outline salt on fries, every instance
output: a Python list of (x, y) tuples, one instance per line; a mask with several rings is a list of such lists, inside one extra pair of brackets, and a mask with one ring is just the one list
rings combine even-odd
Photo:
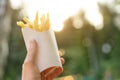
[(43, 14), (40, 19), (40, 25), (39, 22), (39, 16), (37, 11), (36, 16), (33, 22), (29, 22), (31, 21), (26, 17), (23, 18), (23, 20), (25, 23), (22, 22), (22, 21), (18, 21), (17, 24), (19, 26), (22, 28), (26, 28), (27, 27), (35, 30), (40, 32), (49, 30), (50, 26), (50, 21), (48, 12), (47, 14)]

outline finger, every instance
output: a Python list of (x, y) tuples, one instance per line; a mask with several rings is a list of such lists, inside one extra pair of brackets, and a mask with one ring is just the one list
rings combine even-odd
[(49, 74), (51, 71), (52, 70), (53, 72), (54, 67), (50, 67), (52, 68), (49, 68), (40, 73), (41, 77), (41, 80), (48, 80), (46, 79)]
[(56, 68), (56, 70), (54, 71), (55, 72), (47, 76), (47, 80), (53, 80), (53, 78), (54, 78), (61, 74), (63, 70), (63, 68), (58, 68), (60, 67)]
[[(56, 76), (60, 74), (60, 72), (61, 72), (59, 67), (53, 67), (55, 68), (50, 68), (44, 72), (46, 75), (46, 76), (51, 75), (55, 76), (54, 71), (56, 74)], [(62, 64), (66, 63), (65, 62), (64, 58), (60, 58)]]
[(45, 74), (43, 73), (41, 74), (40, 72), (41, 80), (46, 80)]
[(59, 55), (60, 57), (64, 55), (64, 52), (63, 51), (59, 51)]
[(49, 73), (49, 71), (50, 73), (52, 69), (52, 72), (55, 67), (50, 67), (52, 68), (49, 68), (45, 70), (42, 72), (41, 71), (41, 75), (44, 75), (45, 78)]
[(50, 68), (49, 68), (41, 73), (42, 80), (46, 79), (47, 77), (47, 80), (50, 80), (48, 79), (52, 80), (52, 78), (58, 76), (63, 70), (63, 68), (57, 67), (52, 67)]
[(62, 64), (66, 63), (65, 62), (64, 58), (60, 58)]
[(29, 47), (28, 48), (28, 52), (25, 59), (25, 62), (36, 62), (37, 52), (37, 42), (33, 39), (34, 40), (30, 40)]
[[(47, 74), (44, 76), (47, 76), (55, 71), (57, 67), (53, 67), (49, 68), (41, 73), (41, 75)], [(65, 62), (64, 58), (60, 58), (62, 64), (66, 63)]]

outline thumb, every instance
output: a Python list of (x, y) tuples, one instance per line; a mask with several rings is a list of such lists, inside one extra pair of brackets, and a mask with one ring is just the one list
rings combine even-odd
[(32, 62), (32, 63), (36, 62), (37, 53), (38, 49), (37, 42), (33, 39), (31, 40), (30, 41), (27, 54), (25, 60), (25, 62)]

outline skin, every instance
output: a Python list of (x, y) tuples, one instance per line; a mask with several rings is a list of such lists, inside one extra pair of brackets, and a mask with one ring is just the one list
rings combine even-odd
[[(29, 47), (25, 60), (23, 64), (22, 71), (22, 80), (51, 80), (56, 77), (61, 73), (61, 70), (57, 67), (56, 66), (55, 70), (50, 73), (47, 73), (52, 69), (50, 68), (48, 69), (41, 73), (40, 73), (36, 63), (37, 53), (38, 48), (37, 44), (35, 40), (31, 40), (29, 46)], [(64, 64), (64, 60), (65, 59), (61, 58), (61, 63)], [(59, 52), (59, 54), (62, 54), (62, 52)], [(46, 74), (48, 75), (45, 75)]]

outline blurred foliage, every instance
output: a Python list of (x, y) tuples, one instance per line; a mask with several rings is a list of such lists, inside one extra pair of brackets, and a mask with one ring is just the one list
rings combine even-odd
[(5, 80), (18, 80), (18, 78), (22, 77), (20, 76), (21, 74), (22, 64), (26, 54), (26, 51), (24, 43), (22, 33), (21, 35), (20, 27), (17, 26), (16, 23), (18, 16), (17, 18), (19, 11), (17, 10), (13, 10), (12, 21), (12, 26), (9, 42), (9, 51), (8, 62), (5, 69), (5, 76), (4, 74)]
[[(72, 17), (68, 18), (65, 22), (64, 24), (64, 28), (61, 32), (57, 32), (55, 33), (59, 49), (63, 49), (65, 52), (64, 58), (65, 58), (66, 62), (63, 66), (64, 68), (64, 72), (59, 76), (76, 75), (82, 75), (84, 78), (84, 80), (94, 80), (92, 79), (86, 79), (92, 74), (94, 75), (96, 80), (102, 80), (106, 74), (109, 74), (105, 71), (109, 71), (111, 73), (114, 80), (116, 79), (120, 79), (120, 66), (119, 62), (120, 58), (120, 36), (119, 38), (120, 32), (114, 23), (114, 17), (119, 14), (115, 14), (117, 13), (111, 11), (107, 6), (100, 4), (99, 3), (100, 9), (100, 10), (104, 18), (104, 26), (102, 30), (95, 30), (94, 26), (90, 25), (88, 21), (85, 19), (84, 15), (84, 11), (81, 11), (79, 16), (81, 17), (84, 22), (84, 24), (82, 28), (78, 29), (74, 28), (74, 27), (72, 24)], [(25, 46), (21, 32), (19, 27), (17, 27), (16, 22), (18, 19), (17, 15), (18, 17), (19, 10), (13, 10), (12, 25), (12, 30), (10, 35), (9, 44), (10, 50), (9, 48), (9, 53), (8, 62), (5, 69), (5, 73), (4, 80), (19, 80), (21, 76), (21, 73), (22, 63), (26, 54), (26, 51)], [(97, 58), (96, 59), (98, 64), (98, 69), (99, 71), (92, 70), (90, 67), (91, 64), (90, 61), (89, 55), (91, 55), (88, 50), (91, 44), (94, 44), (96, 52), (95, 54)], [(102, 51), (102, 47), (104, 43), (109, 43), (111, 46), (112, 47), (110, 52), (106, 54)], [(92, 43), (89, 44), (89, 37), (92, 42)], [(88, 36), (92, 36), (91, 38)], [(120, 1), (118, 0), (117, 0), (118, 2)]]

